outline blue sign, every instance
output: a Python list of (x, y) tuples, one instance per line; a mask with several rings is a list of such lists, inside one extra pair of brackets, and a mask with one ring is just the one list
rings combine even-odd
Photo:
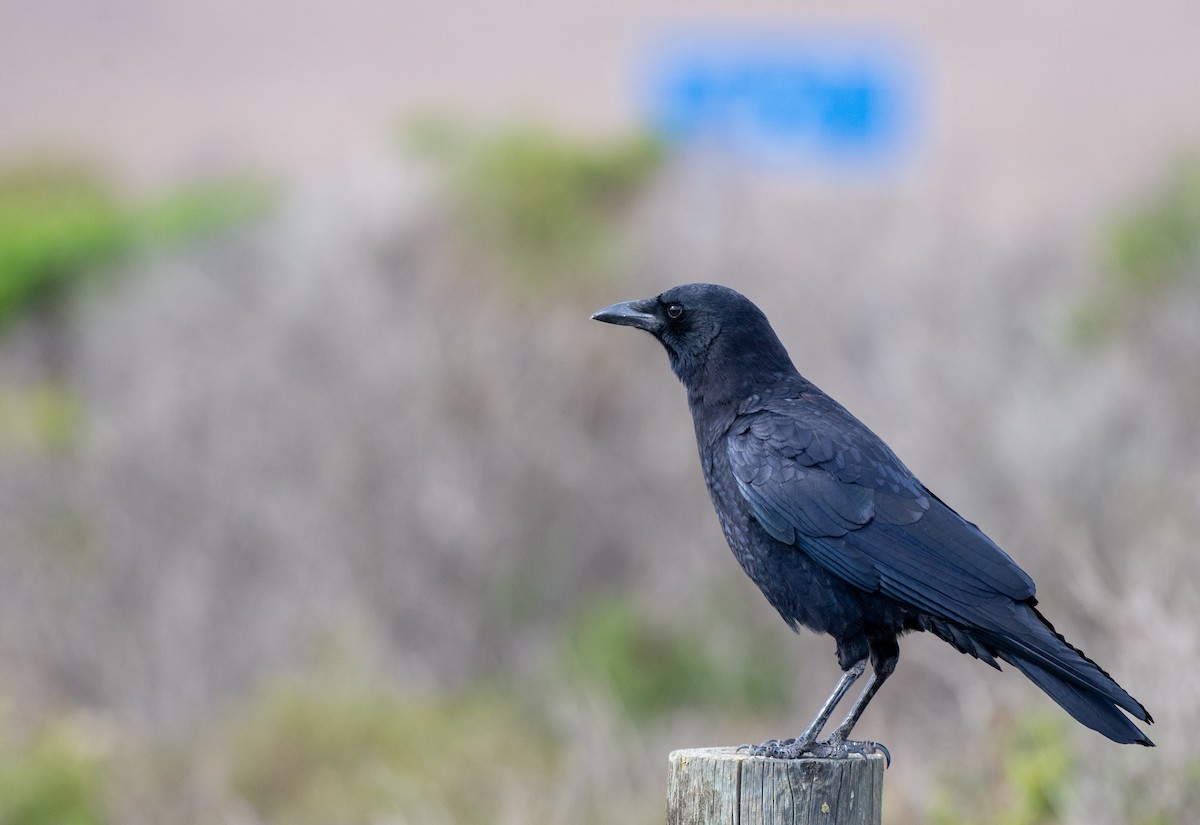
[(875, 168), (900, 162), (913, 146), (917, 121), (918, 100), (915, 62), (898, 42), (873, 34), (819, 32), (805, 35), (762, 34), (679, 36), (659, 41), (650, 52), (643, 81), (650, 119), (655, 129), (669, 141), (706, 146), (755, 160), (773, 163)]

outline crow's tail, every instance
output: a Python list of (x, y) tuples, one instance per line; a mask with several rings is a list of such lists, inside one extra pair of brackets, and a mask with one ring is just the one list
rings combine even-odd
[(1152, 723), (1153, 719), (1143, 706), (1119, 685), (1104, 670), (1065, 640), (1037, 610), (1030, 605), (1022, 618), (1020, 631), (1011, 635), (996, 634), (990, 640), (998, 656), (1016, 667), (1078, 721), (1118, 743), (1153, 746), (1153, 742), (1123, 713), (1122, 709), (1143, 722)]

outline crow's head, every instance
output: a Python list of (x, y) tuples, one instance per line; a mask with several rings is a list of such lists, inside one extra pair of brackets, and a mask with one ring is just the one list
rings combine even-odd
[(794, 374), (795, 370), (784, 348), (761, 310), (741, 294), (727, 287), (710, 284), (688, 284), (671, 288), (656, 297), (614, 304), (593, 314), (594, 320), (644, 329), (659, 340), (667, 351), (673, 371), (693, 395), (705, 396), (711, 400), (735, 400), (744, 388), (769, 382), (772, 376)]

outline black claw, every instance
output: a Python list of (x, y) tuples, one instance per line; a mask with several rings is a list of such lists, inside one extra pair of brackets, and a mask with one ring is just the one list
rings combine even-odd
[(826, 745), (830, 751), (829, 756), (837, 758), (855, 754), (866, 758), (873, 753), (881, 753), (885, 758), (885, 769), (890, 768), (891, 758), (889, 749), (881, 743), (869, 740), (858, 741), (852, 740), (837, 742), (825, 742), (820, 744)]
[(869, 743), (861, 742), (848, 741), (843, 743), (842, 744), (842, 748), (849, 754), (853, 754), (868, 758), (868, 753), (863, 746)]

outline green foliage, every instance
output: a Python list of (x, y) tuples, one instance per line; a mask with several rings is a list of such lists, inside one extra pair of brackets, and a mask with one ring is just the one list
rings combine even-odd
[(1200, 276), (1200, 159), (1192, 157), (1176, 160), (1164, 182), (1144, 201), (1117, 218), (1110, 230), (1108, 239), (1110, 263), (1117, 277), (1133, 289), (1151, 289), (1175, 279)]
[(425, 118), (413, 123), (407, 133), (408, 148), (439, 163), (446, 172), (469, 235), (489, 254), (495, 254), (519, 287), (542, 290), (556, 279), (574, 280), (603, 273), (611, 263), (616, 239), (615, 223), (627, 205), (640, 190), (664, 157), (661, 145), (645, 135), (603, 142), (584, 142), (533, 127), (519, 128), (484, 136), (470, 134), (443, 119)]
[(65, 453), (75, 445), (82, 421), (82, 405), (78, 394), (69, 387), (59, 382), (45, 382), (24, 390), (11, 390), (0, 387), (0, 450), (7, 448), (20, 448), (55, 454)]
[(20, 746), (8, 746), (0, 756), (0, 825), (100, 825), (105, 822), (103, 791), (104, 770), (102, 762), (89, 746), (80, 731), (63, 721), (45, 728)]
[(442, 162), (451, 162), (465, 154), (472, 139), (465, 130), (452, 119), (433, 112), (429, 112), (413, 118), (407, 122), (402, 130), (401, 140), (402, 148), (421, 158)]
[[(489, 822), (509, 786), (528, 785), (547, 773), (555, 757), (554, 744), (544, 727), (509, 693), (481, 689), (469, 695), (415, 699), (368, 686), (317, 689), (290, 686), (267, 693), (230, 730), (228, 742), (232, 788), (251, 806), (259, 820), (280, 825), (335, 822), (424, 821), (431, 819), (462, 823)], [(521, 751), (521, 760), (503, 758), (516, 747)]]
[(1030, 717), (1019, 729), (1003, 765), (1004, 782), (1013, 790), (1013, 804), (1005, 817), (999, 820), (999, 825), (1035, 825), (1057, 821), (1075, 772), (1075, 760), (1064, 726), (1058, 718), (1035, 716)]
[(150, 244), (185, 241), (208, 236), (236, 227), (262, 216), (269, 210), (276, 197), (274, 188), (260, 180), (233, 178), (182, 186), (146, 203), (134, 206), (131, 210), (143, 242)]
[(0, 171), (0, 325), (28, 309), (60, 297), (86, 269), (113, 261), (130, 246), (134, 230), (130, 217), (117, 201), (110, 189), (92, 169), (76, 164), (30, 164)]
[(1102, 239), (1107, 277), (1084, 302), (1072, 321), (1073, 337), (1088, 344), (1105, 337), (1130, 310), (1169, 286), (1187, 281), (1200, 282), (1200, 157), (1183, 157), (1172, 164), (1163, 181), (1140, 201), (1117, 215), (1106, 228)]
[(954, 790), (944, 792), (933, 808), (931, 818), (935, 825), (1050, 825), (1059, 821), (1076, 774), (1076, 758), (1068, 738), (1064, 720), (1058, 716), (1034, 714), (1027, 717), (1000, 742), (995, 777), (954, 777), (951, 781)]
[(141, 247), (200, 236), (241, 222), (262, 212), (271, 198), (263, 186), (243, 181), (229, 181), (185, 188), (144, 203), (121, 198), (113, 186), (94, 168), (78, 161), (38, 160), (0, 168), (0, 327), (28, 312), (56, 304), (96, 272)]
[[(658, 623), (626, 599), (600, 599), (581, 611), (569, 636), (569, 660), (574, 674), (592, 684), (608, 685), (625, 710), (636, 719), (645, 719), (687, 707), (714, 707), (727, 712), (740, 709), (755, 710), (781, 706), (786, 698), (786, 673), (776, 656), (757, 648), (752, 639), (732, 648), (716, 644), (703, 631)], [(704, 620), (704, 626), (721, 621), (710, 617)]]

